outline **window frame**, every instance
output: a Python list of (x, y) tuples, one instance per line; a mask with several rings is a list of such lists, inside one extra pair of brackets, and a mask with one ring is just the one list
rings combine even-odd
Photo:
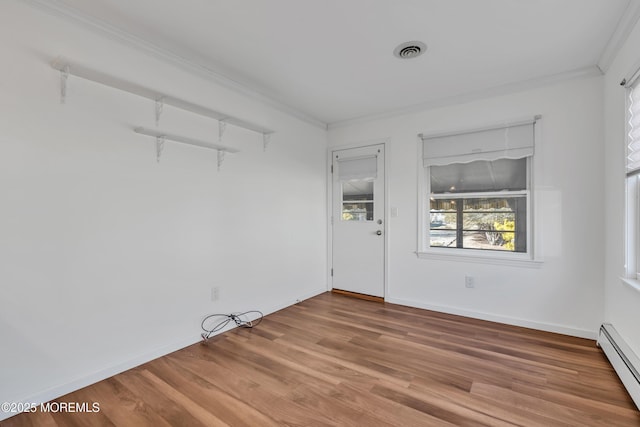
[[(530, 250), (529, 228), (530, 214), (529, 206), (530, 198), (529, 182), (526, 190), (480, 192), (458, 193), (453, 193), (431, 194), (430, 189), (430, 183), (426, 182), (426, 189), (429, 199), (455, 200), (460, 201), (476, 199), (499, 199), (520, 197), (524, 197), (526, 201), (525, 221), (526, 225), (525, 229), (526, 249), (524, 252), (518, 252), (512, 251), (468, 248), (431, 246), (431, 240), (430, 238), (431, 226), (426, 227), (427, 236), (425, 236), (425, 244), (424, 249), (443, 249), (447, 251), (458, 249), (466, 251), (482, 251), (482, 253), (496, 253), (505, 255), (510, 254), (528, 254)], [(429, 204), (426, 214), (425, 221), (430, 224), (430, 217), (431, 209)], [(456, 233), (462, 235), (467, 231), (479, 231), (455, 228)], [(529, 181), (529, 177), (530, 162), (528, 158), (527, 163), (527, 181)], [(458, 221), (463, 221), (463, 219), (458, 219)], [(424, 173), (428, 176), (428, 172)], [(464, 209), (462, 213), (464, 216)]]
[[(625, 190), (625, 260), (623, 281), (633, 288), (640, 291), (640, 169), (630, 173), (628, 170), (629, 146), (631, 142), (630, 135), (631, 131), (630, 116), (632, 103), (631, 99), (633, 90), (640, 90), (640, 79), (636, 77), (630, 84), (624, 85), (625, 91), (625, 140), (624, 138), (625, 168), (624, 188)], [(640, 102), (638, 106), (638, 111), (640, 111)]]
[(638, 270), (640, 254), (640, 239), (638, 239), (638, 220), (640, 220), (638, 216), (640, 199), (640, 175), (625, 176), (625, 201), (626, 207), (625, 211), (626, 215), (625, 244), (625, 256), (626, 260), (625, 267), (625, 279), (637, 282), (640, 286), (640, 274)]
[[(516, 252), (496, 250), (488, 250), (468, 248), (446, 248), (430, 246), (430, 200), (432, 196), (430, 188), (430, 175), (429, 166), (423, 166), (424, 148), (422, 133), (417, 136), (418, 154), (418, 160), (417, 164), (418, 174), (418, 214), (417, 245), (416, 256), (421, 259), (473, 262), (536, 268), (543, 262), (541, 255), (537, 250), (536, 222), (534, 213), (536, 208), (534, 197), (534, 174), (535, 154), (526, 158), (527, 190), (510, 191), (437, 194), (437, 198), (464, 199), (493, 196), (500, 196), (504, 197), (526, 195), (526, 252)], [(534, 147), (539, 147), (540, 121), (541, 116), (535, 116), (534, 133)]]

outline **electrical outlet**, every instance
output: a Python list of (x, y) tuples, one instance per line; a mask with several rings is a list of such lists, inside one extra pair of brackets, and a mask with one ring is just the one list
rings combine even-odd
[(465, 287), (468, 288), (474, 288), (475, 284), (473, 276), (465, 275)]
[(211, 301), (215, 301), (219, 300), (220, 294), (220, 290), (218, 286), (213, 286), (211, 289)]

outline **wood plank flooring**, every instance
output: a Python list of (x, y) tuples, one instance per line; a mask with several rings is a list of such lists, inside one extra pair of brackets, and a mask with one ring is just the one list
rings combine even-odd
[(329, 426), (639, 426), (640, 415), (600, 349), (593, 341), (405, 307), (355, 299), (329, 292), (270, 315), (253, 330), (237, 329), (189, 347), (55, 400), (59, 402), (99, 402), (99, 413), (24, 413), (4, 421), (3, 426)]

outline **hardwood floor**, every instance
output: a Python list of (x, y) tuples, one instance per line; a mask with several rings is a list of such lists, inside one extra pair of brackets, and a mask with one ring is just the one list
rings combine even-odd
[(153, 361), (63, 397), (56, 402), (98, 402), (101, 410), (96, 413), (24, 413), (4, 421), (3, 426), (302, 426), (340, 425), (350, 426), (639, 426), (640, 415), (600, 349), (593, 341), (388, 304), (383, 304), (326, 293), (266, 317), (262, 323), (252, 330), (236, 329)]

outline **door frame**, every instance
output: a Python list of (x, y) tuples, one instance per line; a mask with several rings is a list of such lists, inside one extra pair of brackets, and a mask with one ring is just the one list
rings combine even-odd
[(331, 170), (333, 162), (333, 152), (337, 150), (360, 148), (378, 145), (384, 145), (384, 179), (383, 183), (384, 193), (384, 202), (383, 206), (385, 219), (383, 225), (383, 240), (384, 255), (383, 276), (384, 294), (383, 299), (389, 299), (388, 278), (388, 267), (389, 241), (388, 237), (390, 230), (389, 222), (390, 220), (388, 174), (390, 138), (381, 138), (354, 143), (342, 144), (327, 147), (327, 168), (326, 172), (327, 194), (327, 210), (326, 214), (327, 222), (327, 273), (326, 278), (328, 291), (333, 290), (333, 278), (332, 274), (333, 262), (333, 227), (331, 220), (333, 209), (333, 176)]

